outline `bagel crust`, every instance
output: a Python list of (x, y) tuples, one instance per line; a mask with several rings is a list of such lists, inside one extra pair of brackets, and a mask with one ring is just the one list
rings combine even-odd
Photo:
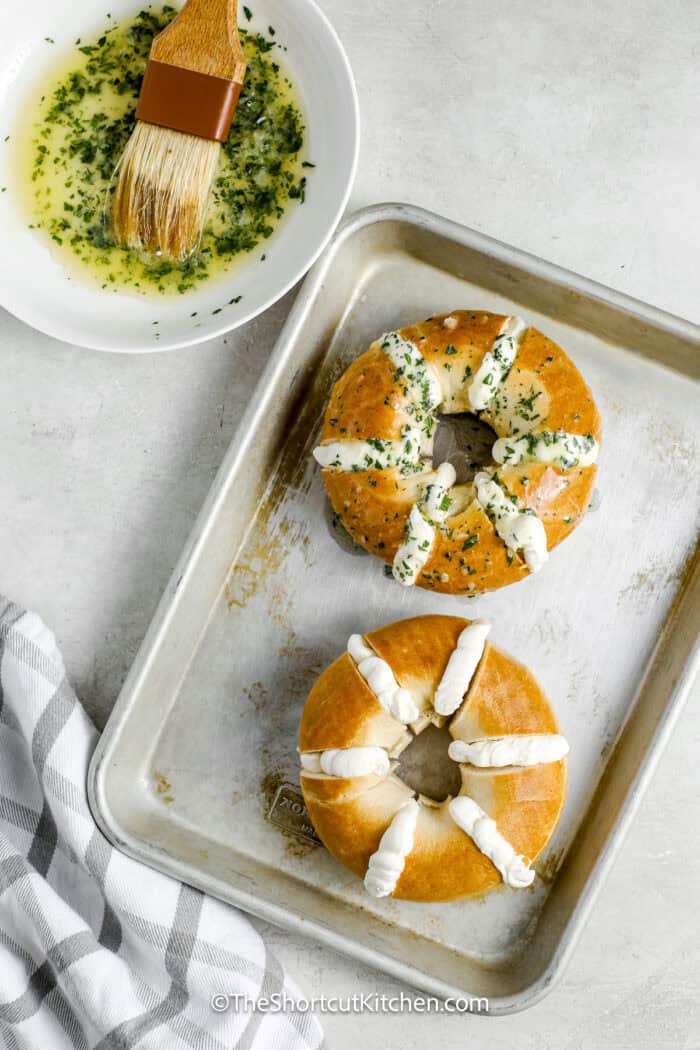
[[(588, 386), (565, 352), (542, 333), (517, 319), (484, 311), (457, 310), (382, 336), (348, 367), (333, 388), (324, 418), (320, 447), (315, 451), (332, 508), (354, 541), (390, 565), (396, 580), (444, 593), (472, 595), (514, 583), (536, 570), (550, 551), (575, 529), (589, 504), (594, 486), (601, 427), (599, 414)], [(516, 508), (522, 519), (509, 532), (493, 506), (480, 499), (473, 481), (451, 486), (444, 516), (431, 518), (425, 508), (425, 493), (437, 478), (432, 459), (432, 443), (438, 414), (475, 413), (498, 435), (493, 454), (505, 457), (485, 465), (480, 477), (494, 480), (504, 492), (507, 506)], [(413, 507), (419, 507), (432, 526), (433, 542), (421, 546), (420, 566), (409, 579), (397, 569), (410, 533), (409, 519)], [(531, 517), (537, 518), (538, 558), (529, 558), (523, 531), (536, 529)], [(556, 457), (557, 450), (567, 444), (574, 452)], [(507, 441), (526, 439), (513, 449)]]
[[(322, 672), (307, 698), (300, 725), (299, 749), (302, 754), (336, 748), (351, 749), (373, 744), (385, 748), (392, 764), (384, 775), (333, 776), (301, 769), (301, 787), (312, 823), (329, 852), (358, 877), (365, 878), (371, 857), (381, 854), (381, 842), (398, 813), (417, 793), (399, 777), (401, 752), (429, 724), (443, 725), (446, 719), (434, 713), (434, 697), (449, 664), (454, 681), (454, 654), (467, 636), (475, 638), (473, 622), (458, 617), (427, 615), (395, 622), (364, 635), (365, 645), (390, 666), (398, 685), (409, 692), (422, 716), (409, 729), (386, 712), (358, 671), (348, 651)], [(486, 833), (507, 849), (511, 846), (525, 871), (539, 857), (552, 836), (565, 803), (568, 761), (542, 758), (529, 765), (489, 767), (460, 764), (461, 794), (470, 798), (484, 817)], [(446, 901), (483, 894), (503, 884), (502, 874), (495, 861), (456, 822), (449, 810), (450, 798), (440, 801), (419, 796), (414, 834), (401, 853), (388, 852), (382, 870), (396, 871), (391, 896), (414, 901)], [(557, 722), (546, 696), (529, 670), (483, 638), (489, 626), (483, 624), (478, 632), (480, 659), (471, 667), (460, 704), (446, 723), (453, 740), (469, 742), (526, 736), (536, 739), (560, 733)]]

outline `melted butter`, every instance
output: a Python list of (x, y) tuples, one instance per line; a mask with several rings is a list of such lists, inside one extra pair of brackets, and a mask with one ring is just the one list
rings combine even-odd
[(133, 127), (133, 115), (152, 37), (174, 17), (174, 8), (162, 7), (143, 11), (130, 24), (110, 25), (101, 36), (78, 42), (55, 62), (23, 106), (13, 138), (16, 145), (16, 188), (30, 227), (36, 230), (71, 277), (100, 288), (151, 296), (183, 293), (203, 282), (228, 276), (256, 251), (264, 252), (263, 244), (278, 227), (291, 206), (303, 202), (306, 185), (303, 157), (304, 129), (300, 106), (280, 58), (281, 48), (269, 37), (241, 30), (241, 39), (249, 64), (230, 134), (222, 149), (201, 246), (196, 256), (177, 266), (154, 256), (125, 250), (111, 243), (107, 218), (114, 169)]

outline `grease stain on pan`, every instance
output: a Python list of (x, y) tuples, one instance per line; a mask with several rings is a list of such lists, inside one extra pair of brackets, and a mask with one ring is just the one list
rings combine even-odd
[(167, 804), (174, 802), (174, 796), (172, 793), (172, 786), (164, 774), (158, 771), (154, 771), (153, 775), (153, 779), (155, 786), (156, 796), (163, 802)]
[(571, 704), (575, 704), (582, 699), (587, 699), (585, 686), (587, 681), (587, 675), (586, 668), (576, 663), (572, 665), (569, 675), (568, 690), (566, 697), (566, 703)]
[[(311, 455), (332, 383), (333, 372), (338, 370), (338, 364), (330, 368), (327, 362), (309, 374), (309, 382), (303, 386), (287, 415), (289, 426), (284, 428), (284, 445), (259, 505), (247, 540), (233, 565), (225, 586), (225, 595), (229, 608), (244, 608), (271, 577), (279, 578), (285, 562), (293, 550), (301, 550), (308, 567), (313, 565), (308, 525), (302, 518), (308, 492), (317, 481), (316, 467)], [(280, 611), (281, 595), (278, 590), (270, 599), (271, 615), (283, 623), (285, 618)], [(295, 502), (300, 509), (295, 515)]]
[(272, 528), (268, 529), (269, 521), (261, 517), (262, 507), (255, 521), (255, 526), (240, 558), (235, 562), (225, 586), (225, 596), (229, 608), (237, 607), (243, 609), (258, 592), (261, 586), (267, 579), (278, 575), (295, 542), (302, 539), (303, 533), (299, 528), (293, 529), (285, 519), (275, 523)]
[(603, 694), (599, 688), (593, 687), (591, 695), (591, 714), (597, 719), (598, 716), (603, 709), (605, 698)]
[(636, 572), (632, 577), (630, 583), (618, 592), (617, 607), (629, 606), (638, 614), (644, 613), (649, 604), (657, 600), (672, 585), (682, 583), (687, 576), (693, 559), (692, 549), (684, 558), (680, 566), (674, 570), (669, 571), (665, 562), (659, 560), (650, 564), (647, 570)]
[(564, 850), (555, 850), (550, 852), (541, 861), (536, 864), (536, 869), (538, 877), (545, 885), (550, 886), (554, 881), (563, 861), (564, 854)]
[(698, 455), (697, 443), (673, 422), (667, 419), (650, 421), (647, 426), (647, 432), (660, 461), (674, 467), (694, 468)]
[[(288, 673), (288, 681), (291, 697), (303, 703), (312, 685), (323, 669), (322, 664), (317, 652), (297, 645), (293, 650), (287, 650), (287, 656), (294, 659)], [(281, 650), (280, 655), (284, 655), (284, 650)], [(298, 716), (301, 717), (301, 708)]]
[(572, 625), (566, 614), (561, 611), (555, 612), (551, 607), (546, 607), (540, 617), (534, 621), (530, 632), (534, 639), (534, 643), (539, 651), (549, 652), (563, 644), (570, 637), (572, 630)]
[(603, 418), (613, 415), (618, 416), (624, 416), (628, 410), (625, 405), (606, 390), (599, 390), (596, 396), (596, 400), (600, 407)]
[(252, 705), (256, 711), (260, 714), (264, 713), (268, 700), (268, 692), (263, 683), (258, 681), (242, 688), (242, 694)]

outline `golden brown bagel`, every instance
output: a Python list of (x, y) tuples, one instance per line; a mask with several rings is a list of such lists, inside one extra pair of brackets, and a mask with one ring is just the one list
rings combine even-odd
[[(592, 444), (593, 451), (567, 464), (536, 459), (488, 464), (483, 470), (495, 477), (509, 502), (543, 522), (543, 558), (577, 526), (590, 500), (596, 473), (595, 459), (600, 439), (600, 417), (587, 384), (563, 350), (535, 328), (522, 326), (513, 365), (495, 380), (483, 409), (473, 409), (470, 390), (509, 317), (484, 311), (457, 310), (390, 333), (408, 342), (427, 365), (431, 384), (439, 392), (436, 404), (420, 405), (424, 384), (407, 382), (408, 368), (403, 368), (387, 354), (383, 336), (349, 366), (333, 388), (323, 423), (320, 447), (314, 453), (322, 464), (324, 482), (332, 506), (353, 540), (391, 565), (408, 533), (409, 514), (436, 476), (432, 466), (432, 436), (437, 413), (476, 413), (502, 438), (544, 436), (575, 437)], [(508, 547), (497, 529), (492, 508), (479, 501), (474, 482), (452, 486), (449, 492), (451, 504), (444, 520), (430, 519), (434, 538), (412, 583), (440, 592), (473, 594), (496, 589), (524, 578), (537, 566), (513, 540)], [(368, 456), (359, 466), (327, 465), (322, 458), (325, 451), (356, 442), (391, 442), (397, 448), (408, 437), (414, 447), (404, 463), (383, 465), (379, 457)], [(422, 432), (422, 451), (418, 456), (413, 438), (417, 426)], [(535, 442), (533, 456), (547, 456), (546, 445)]]
[[(385, 749), (392, 762), (383, 775), (336, 776), (302, 769), (301, 784), (308, 811), (317, 833), (331, 854), (358, 877), (364, 878), (372, 856), (399, 809), (416, 794), (396, 773), (396, 760), (414, 735), (384, 709), (347, 651), (321, 674), (308, 696), (300, 723), (299, 748), (303, 759), (334, 749), (349, 749), (371, 745)], [(532, 864), (542, 852), (556, 827), (566, 796), (567, 764), (565, 758), (533, 765), (481, 768), (461, 763), (462, 794), (476, 801), (514, 850)], [(502, 883), (500, 871), (450, 815), (449, 798), (441, 802), (420, 797), (413, 843), (391, 895), (417, 901), (444, 901), (487, 892)], [(557, 722), (548, 701), (532, 674), (523, 666), (486, 641), (466, 693), (447, 723), (452, 739), (466, 742), (526, 734), (558, 734)], [(424, 716), (413, 724), (417, 734), (430, 722), (444, 722), (434, 711), (433, 698), (461, 635), (474, 622), (451, 616), (421, 616), (387, 625), (364, 636), (363, 644), (391, 667), (397, 685), (407, 690)]]

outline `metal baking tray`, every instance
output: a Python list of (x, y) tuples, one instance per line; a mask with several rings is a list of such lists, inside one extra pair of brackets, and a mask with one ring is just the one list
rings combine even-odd
[[(346, 222), (303, 286), (118, 699), (91, 765), (89, 787), (94, 816), (110, 840), (133, 856), (272, 922), (308, 935), (438, 996), (488, 997), (492, 1015), (523, 1009), (543, 996), (562, 972), (674, 724), (699, 661), (698, 477), (700, 329), (464, 227), (410, 206), (386, 204), (361, 211)], [(596, 506), (538, 576), (474, 600), (403, 588), (385, 577), (379, 560), (344, 548), (328, 512), (319, 471), (310, 457), (331, 383), (378, 333), (459, 306), (520, 313), (566, 348), (593, 389), (605, 424)], [(299, 795), (296, 732), (303, 702), (314, 677), (343, 649), (347, 636), (408, 615), (430, 612), (477, 615), (494, 621), (493, 641), (530, 666), (551, 697), (571, 746), (569, 797), (559, 829), (537, 866), (539, 877), (528, 892), (498, 891), (483, 899), (434, 905), (368, 898), (359, 882), (329, 856), (316, 839)]]

